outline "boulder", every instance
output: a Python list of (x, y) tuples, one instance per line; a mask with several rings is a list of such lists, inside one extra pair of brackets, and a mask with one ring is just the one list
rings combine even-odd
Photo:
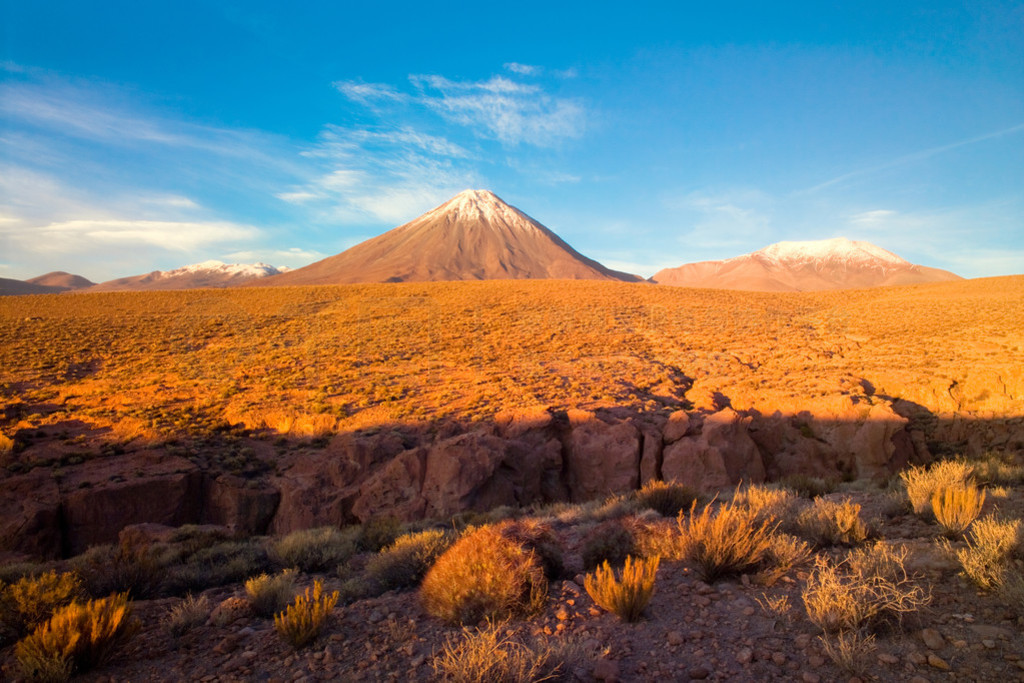
[(571, 429), (568, 439), (567, 468), (567, 480), (571, 501), (583, 501), (634, 490), (639, 487), (640, 445), (640, 434), (636, 426), (629, 421), (605, 422), (591, 412), (575, 410), (568, 413)]
[(358, 489), (358, 494), (352, 506), (352, 514), (362, 522), (379, 515), (391, 515), (406, 521), (422, 518), (427, 503), (421, 493), (424, 481), (428, 451), (426, 448), (415, 448), (397, 455), (371, 475)]
[(247, 480), (234, 475), (223, 474), (208, 482), (205, 491), (204, 522), (227, 527), (234, 532), (246, 535), (258, 535), (265, 534), (277, 508), (281, 495), (277, 489), (256, 480)]
[(750, 418), (741, 416), (729, 407), (704, 417), (699, 433), (695, 433), (666, 446), (663, 457), (662, 471), (665, 481), (673, 480), (701, 490), (709, 490), (745, 482), (759, 483), (765, 480), (766, 473), (759, 449), (748, 432)]

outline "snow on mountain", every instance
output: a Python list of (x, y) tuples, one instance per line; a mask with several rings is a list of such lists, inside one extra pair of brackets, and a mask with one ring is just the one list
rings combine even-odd
[(90, 291), (175, 290), (201, 288), (220, 288), (238, 285), (286, 272), (287, 268), (278, 268), (263, 263), (249, 264), (227, 264), (217, 260), (210, 260), (167, 271), (154, 271), (147, 274), (127, 277), (105, 282), (90, 288)]
[(775, 261), (796, 263), (819, 262), (839, 262), (865, 264), (890, 265), (895, 268), (911, 265), (908, 261), (884, 249), (865, 241), (856, 241), (843, 237), (829, 239), (810, 241), (784, 241), (776, 243), (755, 252), (751, 256), (760, 256)]
[(718, 261), (690, 263), (658, 271), (651, 280), (660, 284), (691, 287), (761, 291), (812, 291), (914, 284), (962, 279), (951, 272), (913, 264), (895, 254), (870, 243), (841, 237), (825, 240), (780, 242), (751, 253)]

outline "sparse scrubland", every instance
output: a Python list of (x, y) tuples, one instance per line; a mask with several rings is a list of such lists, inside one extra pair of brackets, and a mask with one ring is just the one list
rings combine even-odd
[[(887, 476), (830, 478), (815, 472), (700, 491), (650, 475), (633, 492), (405, 519), (376, 515), (359, 524), (315, 524), (274, 535), (243, 536), (225, 526), (133, 527), (111, 543), (46, 560), (21, 555), (0, 559), (0, 678), (7, 680), (283, 680), (451, 681), (772, 680), (1023, 680), (1024, 668), (1024, 444), (992, 435), (1021, 423), (1024, 277), (958, 284), (806, 295), (761, 295), (598, 283), (489, 282), (0, 298), (1, 484), (32, 474), (66, 497), (96, 486), (73, 475), (82, 462), (115, 461), (123, 453), (165, 450), (239, 483), (237, 490), (255, 496), (286, 454), (315, 452), (331, 434), (407, 421), (489, 421), (502, 411), (540, 405), (571, 409), (697, 410), (727, 400), (733, 409), (791, 413), (841, 397), (867, 409), (882, 400), (899, 407), (928, 442), (941, 420), (957, 439), (925, 443), (935, 462), (908, 462)], [(798, 429), (811, 441), (817, 427), (809, 417)], [(129, 482), (140, 472), (109, 473)]]

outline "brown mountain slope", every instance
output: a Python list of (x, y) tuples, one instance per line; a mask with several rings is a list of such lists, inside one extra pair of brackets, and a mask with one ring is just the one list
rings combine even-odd
[(0, 296), (39, 294), (55, 293), (61, 290), (20, 280), (8, 278), (0, 278)]
[(77, 290), (92, 286), (96, 284), (81, 276), (61, 271), (54, 271), (25, 281), (29, 283), (39, 285), (64, 291)]
[(836, 238), (827, 240), (798, 242), (781, 242), (752, 253), (724, 260), (692, 263), (660, 271), (651, 278), (654, 282), (676, 286), (757, 291), (808, 291), (905, 285), (958, 280), (963, 278), (948, 271), (913, 264), (892, 253), (866, 242)]
[(584, 279), (638, 281), (637, 276), (611, 270), (581, 255), (547, 228), (488, 191), (468, 189), (442, 205), (412, 221), (333, 256), (299, 269), (252, 283), (259, 286), (502, 279)]

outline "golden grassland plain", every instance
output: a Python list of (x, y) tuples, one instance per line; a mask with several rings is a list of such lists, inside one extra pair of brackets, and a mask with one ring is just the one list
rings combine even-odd
[(87, 443), (155, 442), (229, 423), (306, 436), (404, 421), (487, 419), (506, 409), (540, 405), (558, 408), (627, 406), (641, 410), (670, 410), (694, 402), (728, 399), (734, 408), (794, 413), (841, 393), (857, 392), (904, 398), (940, 415), (969, 412), (982, 417), (1020, 415), (1024, 390), (1024, 276), (1020, 276), (908, 287), (797, 294), (764, 294), (589, 281), (487, 281), (25, 296), (0, 298), (0, 394), (5, 405), (0, 430), (10, 445), (17, 434), (59, 427), (64, 438)]

